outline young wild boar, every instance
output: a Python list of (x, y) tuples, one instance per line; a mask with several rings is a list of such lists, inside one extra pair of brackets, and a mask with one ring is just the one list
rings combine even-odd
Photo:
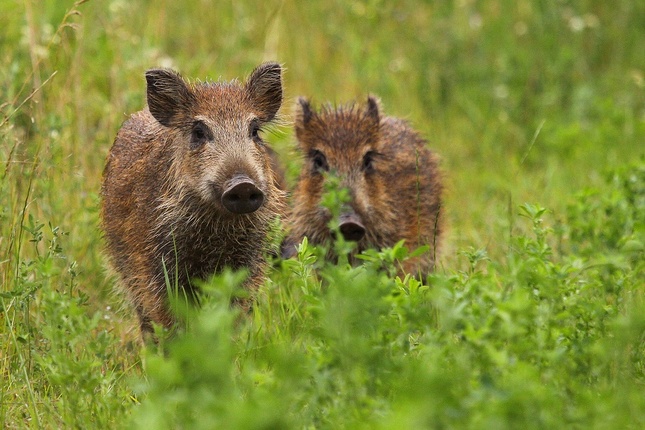
[(193, 297), (192, 279), (204, 279), (226, 267), (249, 270), (247, 286), (252, 291), (262, 282), (268, 231), (273, 220), (283, 211), (284, 193), (277, 187), (278, 179), (273, 172), (270, 150), (260, 136), (261, 128), (274, 118), (282, 102), (282, 69), (277, 63), (266, 63), (256, 67), (244, 85), (236, 81), (189, 84), (172, 70), (154, 69), (146, 72), (148, 108), (134, 114), (122, 125), (107, 159), (102, 187), (102, 222), (110, 260), (135, 305), (143, 334), (152, 333), (152, 322), (168, 328), (176, 322), (169, 308), (166, 275), (171, 287), (178, 286), (189, 297)]
[(325, 183), (331, 174), (340, 178), (340, 186), (349, 190), (350, 201), (341, 208), (338, 229), (346, 240), (357, 242), (357, 253), (369, 248), (379, 249), (393, 246), (403, 238), (408, 249), (413, 250), (423, 245), (430, 245), (430, 250), (419, 257), (408, 260), (403, 267), (404, 272), (423, 275), (432, 271), (441, 229), (440, 209), (442, 188), (438, 166), (438, 157), (427, 149), (425, 140), (405, 122), (399, 119), (381, 116), (377, 100), (370, 96), (365, 107), (349, 106), (336, 109), (326, 106), (319, 112), (314, 111), (306, 99), (300, 99), (296, 111), (295, 130), (299, 148), (304, 157), (304, 163), (293, 199), (293, 209), (290, 221), (290, 234), (283, 246), (283, 256), (288, 257), (295, 253), (295, 246), (305, 235), (311, 243), (319, 244), (331, 242), (333, 234), (329, 227), (332, 215), (321, 203)]

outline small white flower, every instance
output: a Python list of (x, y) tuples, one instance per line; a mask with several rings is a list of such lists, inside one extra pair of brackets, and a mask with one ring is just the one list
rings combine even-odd
[(585, 22), (583, 18), (579, 16), (572, 16), (569, 20), (568, 24), (571, 30), (576, 33), (582, 31), (585, 27)]

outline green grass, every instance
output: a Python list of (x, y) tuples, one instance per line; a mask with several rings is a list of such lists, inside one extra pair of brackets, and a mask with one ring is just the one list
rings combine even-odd
[[(545, 2), (495, 0), (487, 2), (342, 1), (298, 2), (55, 1), (13, 0), (0, 3), (0, 345), (0, 422), (4, 428), (269, 428), (642, 428), (645, 424), (645, 149), (645, 4), (628, 0)], [(386, 275), (406, 250), (399, 248), (369, 255), (364, 266), (355, 269), (323, 263), (318, 250), (303, 245), (297, 260), (277, 262), (251, 318), (241, 319), (226, 304), (240, 278), (230, 273), (205, 285), (204, 309), (188, 315), (190, 330), (168, 345), (165, 354), (140, 347), (136, 318), (105, 265), (98, 222), (99, 188), (105, 156), (122, 121), (145, 105), (145, 69), (170, 65), (190, 78), (242, 78), (264, 59), (284, 63), (286, 100), (281, 114), (288, 123), (296, 96), (341, 103), (378, 94), (386, 113), (409, 119), (443, 158), (448, 228), (437, 272), (423, 283)], [(280, 152), (292, 184), (299, 168), (289, 123), (266, 136)]]

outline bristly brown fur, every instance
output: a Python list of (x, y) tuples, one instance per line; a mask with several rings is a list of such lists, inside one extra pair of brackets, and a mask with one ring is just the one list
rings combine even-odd
[(351, 105), (334, 108), (327, 104), (317, 112), (313, 110), (309, 101), (303, 98), (298, 99), (295, 117), (295, 129), (299, 150), (305, 159), (293, 199), (294, 205), (289, 223), (290, 234), (285, 243), (284, 256), (292, 256), (295, 245), (304, 237), (317, 244), (328, 243), (333, 239), (328, 225), (332, 215), (320, 204), (326, 175), (320, 171), (321, 159), (326, 163), (323, 167), (341, 177), (341, 185), (350, 191), (351, 201), (343, 211), (357, 215), (365, 227), (365, 236), (358, 241), (357, 252), (373, 247), (380, 249), (394, 245), (404, 238), (407, 247), (412, 250), (424, 245), (430, 245), (430, 251), (417, 258), (409, 260), (403, 268), (405, 272), (425, 275), (433, 270), (442, 230), (441, 199), (442, 187), (438, 156), (427, 148), (427, 142), (403, 120), (381, 115), (378, 99), (369, 96), (366, 106)]
[[(178, 285), (188, 297), (193, 295), (192, 279), (204, 279), (226, 267), (235, 269), (248, 268), (250, 275), (246, 285), (252, 291), (263, 281), (268, 232), (272, 222), (284, 212), (285, 193), (277, 187), (279, 180), (272, 167), (274, 154), (257, 135), (257, 129), (275, 117), (282, 101), (281, 67), (275, 63), (266, 63), (255, 69), (245, 85), (231, 82), (189, 84), (176, 73), (168, 70), (151, 70), (146, 73), (148, 88), (148, 108), (134, 114), (122, 125), (107, 160), (102, 188), (102, 224), (111, 261), (136, 307), (144, 334), (152, 332), (152, 322), (169, 328), (176, 322), (169, 307), (166, 273), (172, 286)], [(226, 210), (221, 201), (224, 184), (235, 175), (246, 175), (264, 195), (264, 204), (252, 213), (235, 214)]]

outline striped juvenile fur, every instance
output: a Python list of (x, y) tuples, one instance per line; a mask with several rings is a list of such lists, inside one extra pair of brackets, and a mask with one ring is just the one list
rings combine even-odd
[(329, 244), (334, 237), (329, 225), (332, 220), (332, 213), (321, 204), (326, 182), (332, 174), (340, 178), (340, 187), (349, 190), (349, 202), (342, 207), (338, 221), (340, 233), (348, 240), (357, 241), (356, 252), (371, 248), (380, 249), (393, 246), (404, 238), (405, 244), (411, 251), (423, 245), (430, 245), (429, 251), (404, 263), (402, 271), (423, 275), (433, 270), (442, 229), (441, 203), (442, 187), (437, 155), (428, 149), (426, 141), (403, 120), (381, 115), (379, 103), (375, 97), (369, 97), (365, 106), (353, 104), (336, 108), (326, 105), (316, 112), (308, 100), (301, 98), (296, 107), (295, 129), (299, 152), (305, 158), (293, 199), (293, 208), (289, 223), (290, 233), (283, 245), (283, 256), (291, 256), (295, 251), (295, 245), (305, 236), (314, 244)]

